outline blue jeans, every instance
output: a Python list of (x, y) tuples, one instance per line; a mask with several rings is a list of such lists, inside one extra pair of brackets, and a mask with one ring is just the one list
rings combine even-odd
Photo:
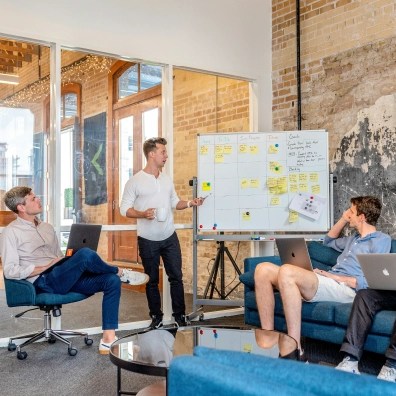
[(161, 308), (161, 299), (159, 289), (159, 272), (160, 258), (162, 257), (164, 267), (170, 283), (170, 289), (172, 304), (173, 315), (184, 315), (185, 311), (184, 288), (182, 278), (182, 262), (180, 246), (176, 231), (170, 237), (162, 241), (152, 241), (138, 236), (139, 254), (141, 258), (145, 273), (150, 277), (149, 281), (146, 285), (146, 294), (150, 311), (150, 315), (163, 316)]
[(121, 293), (121, 283), (117, 267), (111, 266), (103, 261), (96, 252), (86, 248), (79, 250), (71, 257), (63, 263), (55, 267), (47, 273), (41, 275), (33, 284), (38, 292), (43, 292), (61, 294), (65, 294), (69, 292), (75, 292), (87, 295), (91, 295), (99, 292), (103, 292), (102, 310), (102, 329), (107, 330), (118, 329), (118, 319), (119, 305)]

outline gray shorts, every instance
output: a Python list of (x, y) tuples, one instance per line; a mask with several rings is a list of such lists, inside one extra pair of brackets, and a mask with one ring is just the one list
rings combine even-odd
[(318, 279), (318, 288), (315, 295), (309, 302), (330, 301), (344, 303), (348, 303), (353, 302), (356, 294), (356, 291), (343, 283), (338, 282), (333, 279), (315, 273)]

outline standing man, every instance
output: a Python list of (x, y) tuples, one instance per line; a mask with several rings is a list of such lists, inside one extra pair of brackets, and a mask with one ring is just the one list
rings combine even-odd
[(147, 161), (145, 168), (137, 173), (126, 183), (120, 207), (121, 215), (137, 219), (137, 228), (139, 252), (145, 272), (150, 279), (146, 286), (146, 294), (152, 321), (149, 328), (155, 329), (162, 326), (163, 314), (161, 307), (161, 301), (159, 289), (159, 272), (160, 258), (162, 258), (165, 270), (169, 280), (173, 314), (175, 321), (178, 326), (186, 325), (184, 291), (182, 276), (182, 262), (180, 246), (173, 222), (173, 209), (179, 210), (202, 205), (204, 199), (198, 198), (188, 201), (180, 200), (176, 193), (171, 178), (162, 171), (168, 157), (166, 146), (167, 142), (165, 138), (158, 137), (146, 140), (142, 148)]
[[(301, 356), (301, 312), (303, 300), (307, 302), (332, 301), (347, 303), (353, 301), (357, 290), (367, 288), (367, 283), (355, 254), (364, 253), (389, 253), (391, 245), (391, 240), (390, 236), (377, 231), (375, 226), (380, 215), (382, 206), (381, 202), (377, 198), (370, 196), (352, 197), (350, 207), (330, 230), (324, 239), (324, 245), (331, 247), (338, 251), (342, 252), (333, 268), (328, 271), (316, 269), (312, 272), (289, 264), (278, 266), (272, 263), (262, 263), (257, 266), (255, 272), (255, 285), (257, 304), (262, 328), (270, 330), (274, 329), (274, 287), (280, 291), (289, 335), (297, 341)], [(341, 232), (347, 224), (356, 230), (356, 233), (348, 237), (338, 238)]]
[(116, 339), (115, 331), (118, 327), (118, 316), (121, 291), (121, 282), (137, 285), (147, 283), (149, 276), (137, 272), (108, 265), (101, 259), (97, 253), (87, 248), (80, 249), (68, 259), (58, 266), (53, 266), (63, 257), (54, 228), (49, 224), (39, 220), (38, 216), (42, 211), (41, 201), (29, 187), (14, 187), (5, 194), (4, 201), (7, 207), (17, 214), (17, 218), (6, 227), (2, 233), (1, 253), (4, 275), (8, 279), (25, 279), (33, 284), (38, 293), (50, 293), (65, 294), (71, 291), (87, 295), (103, 291), (102, 316), (102, 323), (103, 335), (99, 347), (99, 354), (108, 354), (110, 346)]

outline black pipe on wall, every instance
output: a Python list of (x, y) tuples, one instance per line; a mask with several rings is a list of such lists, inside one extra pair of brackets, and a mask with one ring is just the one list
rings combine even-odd
[(300, 1), (296, 0), (296, 70), (297, 92), (297, 126), (298, 130), (302, 130), (301, 102), (301, 70), (300, 47)]

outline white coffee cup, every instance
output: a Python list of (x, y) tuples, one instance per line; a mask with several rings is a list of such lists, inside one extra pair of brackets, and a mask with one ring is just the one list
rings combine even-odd
[(167, 209), (165, 207), (155, 208), (155, 219), (156, 217), (157, 221), (162, 222), (166, 220), (167, 216)]

